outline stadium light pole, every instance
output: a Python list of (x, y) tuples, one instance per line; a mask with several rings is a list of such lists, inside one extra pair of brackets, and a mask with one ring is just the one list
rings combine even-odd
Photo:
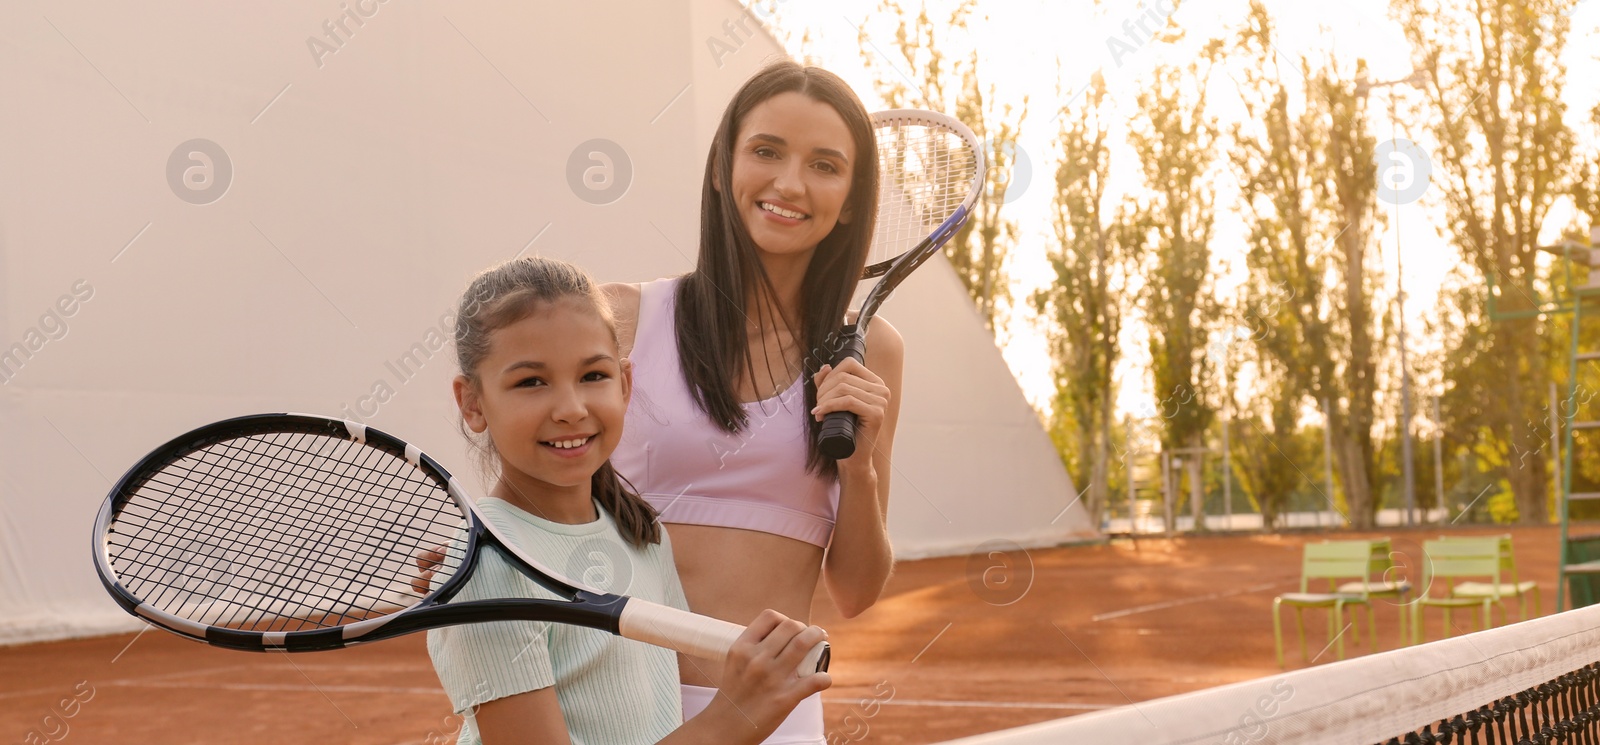
[(1402, 397), (1402, 422), (1401, 420), (1405, 522), (1406, 527), (1415, 526), (1415, 483), (1413, 446), (1411, 433), (1412, 419), (1411, 383), (1408, 359), (1408, 348), (1406, 327), (1403, 253), (1400, 247), (1400, 208), (1396, 205), (1397, 297), (1399, 322), (1398, 329), (1398, 343), (1400, 355)]
[(1435, 429), (1433, 441), (1433, 448), (1435, 479), (1435, 509), (1443, 509), (1445, 505), (1442, 470), (1442, 451), (1443, 425), (1440, 410), (1440, 396), (1436, 394), (1433, 398), (1433, 418)]
[(1231, 420), (1232, 387), (1229, 378), (1229, 367), (1231, 363), (1231, 341), (1224, 349), (1223, 373), (1224, 377), (1224, 391), (1231, 391), (1224, 396), (1223, 404), (1224, 408), (1222, 422), (1223, 478), (1225, 525), (1224, 530), (1233, 530), (1233, 522), (1231, 479), (1231, 453), (1229, 432)]
[[(1324, 416), (1323, 436), (1326, 498), (1329, 504), (1337, 511), (1334, 494), (1333, 455), (1331, 439), (1331, 400), (1325, 396), (1322, 400)], [(1317, 504), (1317, 526), (1321, 527), (1323, 509)]]
[[(1412, 407), (1405, 311), (1404, 270), (1400, 223), (1400, 204), (1395, 204), (1395, 221), (1397, 268), (1398, 339), (1401, 373), (1401, 417), (1404, 524), (1409, 527), (1415, 525), (1415, 480), (1411, 431)], [(1356, 94), (1365, 97), (1373, 90), (1402, 84), (1420, 88), (1426, 79), (1424, 70), (1414, 70), (1408, 77), (1396, 80), (1371, 83), (1362, 78), (1356, 81)], [(1391, 91), (1388, 95), (1390, 107), (1391, 140), (1396, 139), (1395, 131), (1397, 127), (1396, 100)]]

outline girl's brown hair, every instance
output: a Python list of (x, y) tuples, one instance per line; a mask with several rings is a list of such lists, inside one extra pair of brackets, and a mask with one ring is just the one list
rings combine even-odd
[[(603, 292), (583, 271), (566, 262), (540, 257), (527, 257), (511, 260), (481, 272), (462, 295), (457, 311), (454, 334), (458, 364), (462, 375), (475, 387), (481, 385), (476, 370), (490, 350), (493, 332), (536, 313), (542, 307), (565, 299), (576, 299), (592, 309), (606, 324), (616, 342), (615, 320)], [(636, 547), (660, 542), (660, 530), (654, 510), (635, 491), (607, 460), (591, 478), (592, 496), (614, 519), (622, 536)], [(463, 432), (486, 459), (493, 455), (493, 442), (482, 443), (467, 433)]]
[[(719, 427), (730, 434), (743, 430), (749, 417), (737, 398), (736, 376), (747, 375), (755, 381), (745, 322), (753, 314), (761, 329), (775, 322), (786, 325), (805, 351), (801, 362), (807, 412), (817, 405), (813, 376), (823, 364), (832, 363), (844, 314), (864, 268), (874, 227), (878, 190), (878, 165), (875, 136), (868, 112), (849, 86), (834, 74), (815, 67), (803, 67), (790, 60), (769, 65), (744, 84), (727, 107), (712, 141), (704, 173), (700, 246), (696, 268), (677, 285), (675, 327), (681, 370), (700, 409)], [(851, 134), (856, 153), (847, 205), (855, 219), (837, 225), (818, 245), (802, 281), (800, 318), (771, 318), (771, 303), (759, 301), (757, 309), (746, 308), (746, 288), (759, 287), (770, 300), (776, 294), (729, 188), (717, 190), (716, 184), (732, 184), (732, 160), (739, 128), (746, 115), (758, 104), (785, 92), (797, 92), (829, 105), (840, 115)], [(807, 416), (807, 464), (812, 471), (831, 477), (837, 475), (837, 463), (817, 450), (817, 437), (822, 424)]]

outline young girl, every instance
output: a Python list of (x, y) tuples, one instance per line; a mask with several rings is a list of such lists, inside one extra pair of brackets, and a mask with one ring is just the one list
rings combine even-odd
[[(692, 611), (746, 624), (767, 608), (807, 620), (819, 579), (842, 615), (852, 618), (877, 602), (894, 563), (886, 527), (891, 451), (898, 412), (903, 343), (894, 328), (880, 316), (869, 328), (865, 366), (852, 360), (832, 367), (832, 343), (865, 263), (877, 202), (878, 164), (873, 130), (865, 107), (843, 81), (826, 71), (785, 61), (769, 66), (748, 81), (729, 103), (710, 147), (702, 194), (698, 265), (687, 275), (648, 283), (607, 285), (623, 334), (622, 349), (640, 369), (639, 392), (628, 411), (628, 433), (615, 454), (617, 468), (659, 512), (676, 544), (676, 563)], [(822, 455), (815, 444), (821, 418), (829, 412), (846, 410), (859, 416), (856, 455), (836, 462)], [(714, 669), (682, 660), (685, 717), (711, 704), (730, 683)], [(825, 738), (820, 697), (812, 697), (799, 706), (770, 743), (821, 745)]]
[[(601, 571), (587, 572), (584, 579), (599, 589), (686, 608), (668, 541), (649, 506), (627, 488), (608, 461), (621, 436), (632, 387), (631, 364), (619, 353), (615, 326), (603, 295), (578, 268), (558, 261), (528, 257), (483, 272), (463, 296), (455, 333), (460, 373), (453, 385), (464, 425), (498, 470), (498, 481), (480, 507), (485, 517), (522, 550), (560, 569), (599, 561)], [(769, 610), (753, 620), (720, 670), (724, 695), (683, 725), (674, 653), (591, 629), (547, 623), (509, 622), (458, 626), (428, 632), (428, 650), (454, 709), (465, 718), (459, 742), (607, 744), (646, 743), (760, 743), (800, 701), (829, 687), (826, 673), (798, 677), (794, 671), (808, 650), (824, 637), (823, 632)], [(458, 597), (458, 601), (505, 597), (554, 597), (490, 552)]]

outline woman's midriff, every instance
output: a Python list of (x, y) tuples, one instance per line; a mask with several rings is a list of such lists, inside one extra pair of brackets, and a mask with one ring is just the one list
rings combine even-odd
[[(768, 607), (802, 623), (809, 623), (811, 604), (821, 568), (824, 549), (809, 543), (762, 532), (720, 527), (667, 523), (675, 561), (691, 611), (746, 626)], [(722, 667), (707, 661), (679, 655), (680, 676), (683, 683), (717, 688)]]

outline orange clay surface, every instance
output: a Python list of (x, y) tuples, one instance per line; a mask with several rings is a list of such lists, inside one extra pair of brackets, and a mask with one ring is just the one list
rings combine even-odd
[[(819, 592), (815, 621), (831, 631), (835, 685), (824, 694), (830, 743), (930, 743), (1275, 674), (1270, 609), (1274, 595), (1297, 587), (1301, 546), (1306, 542), (1371, 534), (1294, 534), (1158, 538), (1019, 552), (992, 559), (957, 557), (901, 563), (881, 602), (859, 618), (843, 621)], [(0, 742), (143, 743), (219, 743), (275, 745), (294, 742), (400, 744), (453, 742), (457, 725), (431, 667), (420, 635), (334, 652), (290, 655), (229, 653), (153, 630), (145, 633), (0, 648)], [(1539, 582), (1545, 614), (1553, 611), (1557, 557), (1556, 528), (1512, 528), (1521, 578)], [(1441, 528), (1386, 531), (1404, 565)], [(1326, 611), (1306, 611), (1308, 641), (1316, 664), (1328, 663)], [(1386, 650), (1397, 643), (1397, 608), (1379, 600), (1379, 640)], [(1285, 621), (1290, 669), (1302, 666), (1290, 616)], [(1345, 634), (1347, 655), (1367, 654), (1371, 643), (1363, 624), (1361, 645)], [(1429, 610), (1428, 639), (1439, 639), (1443, 626), (1439, 610)], [(1453, 622), (1459, 633), (1476, 629), (1476, 619), (1458, 612)], [(1450, 534), (1483, 535), (1504, 531), (1457, 527)]]

